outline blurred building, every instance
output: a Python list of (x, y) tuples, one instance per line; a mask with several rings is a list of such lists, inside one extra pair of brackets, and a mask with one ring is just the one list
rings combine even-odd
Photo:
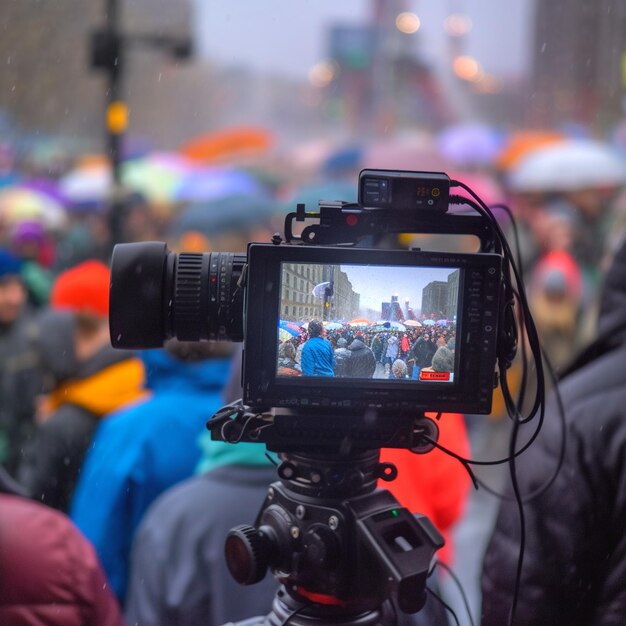
[(353, 319), (359, 315), (360, 303), (360, 294), (356, 293), (346, 273), (338, 268), (335, 268), (333, 279), (333, 295), (329, 319), (347, 321)]
[(437, 128), (450, 121), (450, 112), (433, 70), (420, 58), (415, 45), (415, 33), (409, 35), (396, 27), (399, 14), (407, 14), (408, 3), (404, 0), (372, 0), (369, 24), (331, 24), (328, 34), (328, 55), (332, 62), (327, 92), (330, 110), (342, 117), (352, 134), (359, 136), (386, 134), (395, 128), (420, 125)]
[(549, 126), (572, 122), (603, 128), (610, 126), (623, 116), (626, 106), (626, 1), (618, 0), (536, 0), (533, 70), (531, 109), (531, 122), (536, 125)]
[(324, 281), (323, 272), (323, 266), (311, 264), (287, 264), (283, 264), (282, 277), (281, 319), (288, 321), (309, 321), (313, 319), (323, 320), (323, 302), (313, 296), (313, 288)]
[(448, 276), (447, 281), (433, 281), (426, 285), (422, 292), (422, 305), (421, 314), (427, 318), (433, 317), (437, 319), (455, 319), (457, 315), (459, 284), (460, 271), (456, 270)]

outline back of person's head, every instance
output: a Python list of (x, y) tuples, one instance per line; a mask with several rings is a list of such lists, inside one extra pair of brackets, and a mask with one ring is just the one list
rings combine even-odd
[(398, 359), (393, 362), (392, 367), (392, 372), (396, 378), (404, 378), (407, 374), (407, 367), (405, 362), (400, 359)]
[(320, 321), (316, 320), (312, 320), (308, 325), (308, 333), (310, 337), (318, 337), (322, 335), (323, 331), (323, 325)]
[(64, 271), (58, 276), (53, 285), (50, 296), (50, 307), (59, 310), (68, 310), (76, 314), (107, 319), (109, 311), (109, 295), (110, 273), (109, 268), (101, 261), (89, 260)]
[(108, 327), (110, 270), (102, 261), (88, 260), (61, 273), (53, 284), (50, 297), (50, 307), (55, 310), (62, 311), (67, 311), (73, 314), (75, 320), (76, 340), (76, 352), (78, 360), (85, 360), (106, 345), (110, 344)]
[(454, 353), (448, 348), (444, 346), (440, 346), (432, 357), (432, 366), (433, 370), (443, 372), (452, 372), (454, 369)]
[(344, 338), (342, 337), (338, 339), (337, 344), (339, 348), (346, 348), (347, 344), (347, 340)]

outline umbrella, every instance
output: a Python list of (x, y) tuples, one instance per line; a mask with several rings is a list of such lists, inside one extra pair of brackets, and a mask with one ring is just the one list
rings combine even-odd
[(111, 169), (107, 164), (102, 163), (83, 167), (79, 167), (71, 171), (61, 178), (59, 184), (60, 191), (72, 204), (83, 205), (100, 203), (107, 199), (111, 193), (113, 185), (113, 180)]
[(554, 145), (538, 149), (528, 154), (511, 173), (509, 181), (512, 189), (525, 192), (552, 191), (573, 191), (592, 188), (614, 187), (626, 183), (626, 161), (605, 144), (590, 140), (567, 140)]
[(445, 319), (440, 319), (436, 321), (436, 325), (441, 326), (447, 326), (449, 322), (449, 320)]
[(317, 284), (312, 290), (312, 294), (315, 298), (322, 299), (328, 294), (327, 289), (330, 290), (331, 286), (331, 282), (328, 281)]
[(408, 327), (421, 327), (422, 325), (419, 321), (410, 319), (404, 322), (404, 325)]
[(140, 193), (149, 200), (160, 203), (166, 203), (173, 200), (175, 190), (186, 177), (190, 176), (195, 167), (192, 162), (177, 154), (162, 152), (155, 152), (144, 157), (124, 162), (121, 169), (121, 176), (123, 185)]
[(521, 130), (514, 133), (506, 140), (504, 147), (497, 159), (497, 164), (498, 168), (504, 171), (513, 169), (520, 161), (524, 157), (533, 150), (563, 141), (566, 137), (561, 133), (550, 131)]
[(242, 171), (223, 168), (202, 168), (190, 172), (180, 180), (173, 190), (173, 199), (179, 201), (200, 202), (230, 195), (264, 195), (264, 190), (252, 175)]
[(371, 321), (364, 318), (357, 318), (347, 322), (346, 326), (347, 325), (357, 327), (363, 327), (371, 325), (372, 323)]
[(462, 124), (450, 127), (443, 131), (438, 140), (438, 148), (442, 155), (450, 162), (461, 166), (486, 166), (493, 162), (501, 150), (502, 144), (502, 138), (498, 133), (486, 125), (478, 124)]
[(422, 322), (422, 325), (427, 326), (431, 326), (436, 324), (435, 320), (429, 319), (427, 319)]
[(283, 341), (289, 341), (294, 335), (287, 330), (283, 328), (279, 328), (278, 330), (278, 334), (279, 340)]
[(285, 321), (281, 320), (279, 323), (279, 329), (284, 330), (292, 336), (296, 336), (300, 335), (300, 326), (292, 322)]
[(272, 199), (261, 196), (242, 196), (237, 195), (214, 199), (206, 202), (192, 205), (183, 211), (175, 220), (172, 226), (173, 235), (179, 235), (186, 232), (195, 231), (210, 237), (220, 232), (244, 230), (262, 224), (277, 212), (277, 205)]
[(61, 229), (66, 223), (66, 211), (62, 205), (47, 194), (20, 186), (11, 186), (0, 189), (0, 218), (5, 222), (12, 225), (24, 222), (38, 222), (45, 228), (51, 230)]
[(273, 142), (273, 136), (266, 130), (254, 127), (238, 127), (212, 132), (198, 137), (187, 142), (181, 146), (180, 151), (184, 156), (193, 160), (209, 163), (247, 154), (258, 154), (267, 151)]
[(323, 173), (327, 175), (332, 175), (344, 171), (358, 169), (363, 157), (363, 148), (360, 146), (349, 146), (340, 148), (335, 152), (329, 155), (324, 162), (322, 166)]
[(385, 331), (383, 330), (402, 331), (406, 331), (406, 327), (402, 323), (395, 321), (388, 321), (382, 320), (377, 323), (374, 330), (378, 330)]
[(343, 325), (337, 322), (327, 321), (323, 321), (323, 326), (328, 330), (338, 330), (344, 327), (343, 326)]

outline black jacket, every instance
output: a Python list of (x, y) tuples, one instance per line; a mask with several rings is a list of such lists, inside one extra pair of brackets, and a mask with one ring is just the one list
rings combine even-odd
[(415, 343), (411, 349), (409, 357), (415, 359), (415, 365), (420, 368), (430, 367), (432, 363), (432, 359), (438, 346), (430, 340), (426, 340), (421, 336)]
[[(607, 278), (601, 308), (598, 337), (579, 359), (560, 385), (565, 411), (566, 444), (564, 462), (556, 479), (545, 494), (525, 505), (527, 541), (515, 624), (523, 625), (624, 625), (626, 617), (626, 248), (625, 244), (618, 253)], [(516, 503), (503, 501), (485, 558), (483, 576), (483, 626), (506, 624), (511, 602), (519, 544), (519, 520)], [(555, 399), (552, 395), (547, 407), (545, 424), (539, 438), (519, 460), (517, 473), (522, 494), (528, 494), (546, 481), (557, 465), (562, 434)]]
[(363, 341), (359, 339), (355, 339), (348, 347), (351, 353), (350, 357), (347, 361), (345, 371), (345, 376), (349, 377), (364, 378), (371, 378), (375, 372), (376, 366), (376, 361), (373, 353), (371, 349), (365, 345)]
[[(100, 400), (95, 394), (83, 403), (64, 401), (43, 424), (39, 425), (24, 450), (16, 476), (30, 497), (63, 511), (67, 511), (83, 460), (101, 416), (91, 408)], [(54, 312), (41, 319), (41, 336), (39, 340), (39, 351), (51, 374), (59, 381), (85, 381), (92, 380), (107, 368), (131, 359), (135, 355), (131, 352), (116, 350), (107, 345), (86, 361), (80, 364), (75, 361), (72, 340), (73, 321), (72, 316)], [(99, 386), (98, 393), (108, 396), (107, 402), (114, 406), (117, 390), (107, 384)]]

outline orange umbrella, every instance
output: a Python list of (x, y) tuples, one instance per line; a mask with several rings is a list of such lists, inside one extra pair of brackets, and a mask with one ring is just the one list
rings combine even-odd
[(213, 162), (223, 160), (231, 157), (252, 154), (264, 153), (273, 144), (273, 137), (269, 132), (263, 129), (252, 127), (238, 127), (231, 129), (218, 131), (201, 136), (187, 142), (180, 147), (180, 153), (193, 160), (203, 162)]
[(562, 141), (567, 138), (561, 133), (550, 131), (524, 130), (513, 133), (508, 139), (503, 149), (496, 160), (496, 164), (499, 169), (507, 171), (515, 167), (526, 154), (535, 149)]

